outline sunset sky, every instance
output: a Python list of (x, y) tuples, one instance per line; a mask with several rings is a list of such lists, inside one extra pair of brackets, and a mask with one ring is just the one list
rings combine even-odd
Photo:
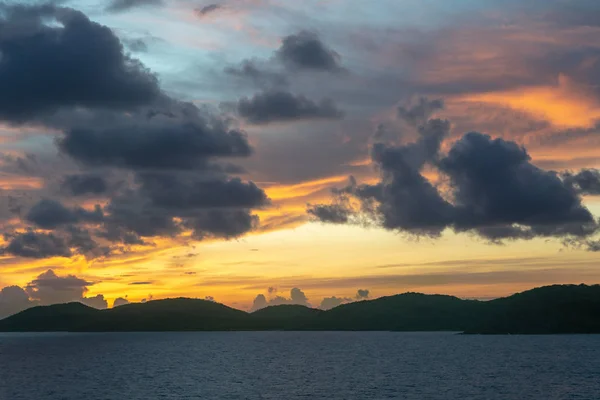
[(600, 283), (600, 3), (596, 0), (222, 0), (69, 0), (52, 2), (5, 1), (0, 8), (0, 286), (0, 318), (35, 304), (80, 301), (102, 309), (116, 303), (184, 296), (212, 299), (245, 310), (270, 304), (295, 303), (323, 306), (411, 291), (488, 299), (552, 283)]

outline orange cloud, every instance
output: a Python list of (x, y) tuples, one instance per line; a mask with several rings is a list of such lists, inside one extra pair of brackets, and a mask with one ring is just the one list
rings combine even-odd
[(348, 180), (348, 176), (345, 175), (341, 176), (334, 176), (291, 185), (279, 185), (267, 186), (265, 189), (269, 197), (274, 200), (291, 199), (289, 198), (303, 197), (344, 182)]
[(44, 185), (43, 179), (37, 177), (15, 176), (0, 172), (0, 190), (24, 190), (41, 189)]
[(457, 97), (458, 101), (490, 103), (526, 111), (533, 115), (547, 120), (557, 127), (568, 128), (585, 128), (592, 127), (600, 118), (600, 104), (585, 87), (576, 84), (566, 76), (561, 75), (556, 86), (526, 87), (514, 90), (465, 95)]

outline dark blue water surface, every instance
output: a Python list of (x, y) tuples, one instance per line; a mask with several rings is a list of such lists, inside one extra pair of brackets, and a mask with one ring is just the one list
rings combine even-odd
[(234, 332), (230, 333), (126, 333), (104, 334), (0, 334), (0, 400), (114, 400), (187, 399), (530, 399), (600, 399), (600, 336), (467, 336), (443, 333), (289, 332)]

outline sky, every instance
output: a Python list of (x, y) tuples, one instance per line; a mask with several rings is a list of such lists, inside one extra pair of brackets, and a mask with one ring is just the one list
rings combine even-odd
[(34, 305), (79, 301), (97, 308), (181, 296), (214, 300), (246, 311), (274, 304), (299, 304), (328, 308), (347, 302), (412, 291), (489, 299), (544, 285), (559, 283), (600, 283), (600, 4), (594, 0), (455, 0), (303, 0), (88, 0), (44, 1), (0, 1), (0, 318)]

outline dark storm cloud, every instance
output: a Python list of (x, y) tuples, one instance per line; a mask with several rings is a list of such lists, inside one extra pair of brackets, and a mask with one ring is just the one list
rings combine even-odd
[[(191, 169), (204, 166), (208, 159), (215, 157), (244, 157), (251, 154), (251, 149), (246, 136), (243, 132), (231, 129), (218, 122), (211, 124), (195, 115), (191, 118), (157, 115), (150, 119), (134, 121), (104, 128), (85, 127), (68, 130), (59, 141), (60, 148), (75, 159), (90, 166), (111, 166), (135, 169), (153, 168), (164, 169)], [(193, 112), (197, 112), (194, 106), (190, 106)]]
[[(185, 228), (193, 230), (194, 236), (199, 239), (208, 237), (229, 238), (238, 237), (257, 227), (258, 218), (251, 213), (251, 209), (269, 206), (269, 200), (264, 191), (252, 182), (244, 182), (238, 178), (232, 178), (211, 174), (204, 176), (199, 173), (186, 174), (180, 173), (153, 173), (141, 173), (137, 175), (138, 188), (126, 191), (113, 198), (106, 208), (108, 214), (102, 236), (111, 240), (125, 240), (134, 243), (141, 237), (148, 237), (161, 235), (176, 236)], [(128, 238), (126, 233), (135, 234)]]
[[(62, 131), (55, 140), (59, 150), (86, 168), (85, 172), (73, 173), (74, 165), (69, 165), (69, 173), (59, 182), (61, 194), (71, 196), (102, 196), (107, 203), (103, 210), (98, 207), (92, 211), (64, 205), (58, 201), (33, 197), (34, 206), (19, 204), (20, 209), (29, 210), (22, 220), (53, 233), (43, 233), (30, 229), (24, 233), (7, 234), (8, 244), (2, 253), (35, 258), (72, 255), (72, 250), (91, 258), (110, 254), (110, 248), (101, 245), (105, 240), (131, 245), (150, 244), (143, 238), (159, 236), (175, 237), (185, 229), (192, 230), (195, 238), (235, 238), (257, 227), (258, 219), (251, 209), (270, 205), (265, 192), (253, 183), (228, 176), (242, 172), (242, 168), (227, 162), (221, 158), (250, 156), (252, 150), (245, 132), (231, 128), (230, 121), (190, 102), (182, 102), (169, 97), (160, 90), (156, 77), (139, 62), (126, 55), (118, 38), (109, 28), (90, 21), (83, 13), (67, 8), (48, 5), (37, 7), (18, 6), (4, 7), (0, 23), (0, 119), (13, 123), (33, 123)], [(6, 163), (3, 157), (3, 169), (6, 164), (21, 174), (45, 177), (36, 158), (20, 157)], [(109, 8), (115, 11), (156, 2), (114, 1)], [(106, 168), (112, 168), (125, 177), (118, 187), (109, 179), (115, 172)], [(46, 180), (48, 186), (57, 180)]]
[(136, 7), (153, 6), (159, 6), (164, 4), (164, 0), (112, 0), (106, 8), (106, 11), (116, 13), (126, 11)]
[(174, 221), (174, 215), (160, 208), (153, 207), (149, 200), (142, 196), (139, 192), (131, 190), (112, 198), (110, 203), (104, 208), (108, 215), (105, 220), (105, 229), (100, 235), (114, 241), (121, 240), (130, 244), (140, 244), (144, 242), (140, 237), (166, 236), (173, 237), (181, 232), (181, 227), (178, 223)]
[(339, 54), (324, 44), (316, 33), (307, 31), (301, 31), (301, 32), (287, 36), (283, 38), (281, 47), (276, 51), (276, 57), (286, 65), (293, 68), (308, 69), (332, 72), (338, 72), (342, 70)]
[(215, 4), (211, 4), (196, 9), (195, 11), (197, 16), (200, 18), (205, 17), (205, 16), (213, 13), (221, 9), (223, 5)]
[(584, 169), (575, 174), (571, 172), (566, 172), (561, 175), (566, 185), (572, 188), (579, 193), (585, 195), (600, 195), (600, 170), (596, 169)]
[[(474, 232), (493, 243), (506, 239), (530, 239), (536, 237), (577, 238), (578, 244), (599, 231), (600, 226), (591, 213), (582, 203), (579, 193), (593, 193), (597, 190), (598, 174), (596, 170), (584, 170), (577, 174), (560, 174), (543, 170), (533, 165), (527, 151), (516, 143), (474, 132), (466, 134), (452, 146), (446, 155), (440, 154), (441, 143), (448, 135), (450, 127), (448, 121), (427, 118), (442, 104), (421, 100), (416, 107), (399, 109), (399, 116), (411, 125), (419, 124), (417, 142), (401, 145), (375, 143), (372, 148), (372, 159), (381, 172), (381, 181), (371, 185), (358, 185), (353, 179), (349, 186), (336, 192), (335, 203), (328, 205), (309, 206), (308, 212), (322, 221), (342, 223), (356, 221), (355, 215), (365, 215), (371, 220), (387, 229), (419, 235), (439, 236), (447, 227), (459, 232)], [(438, 170), (450, 189), (449, 193), (444, 193), (424, 176), (422, 170), (427, 165)], [(361, 209), (340, 208), (338, 204), (348, 204), (344, 196), (356, 197), (362, 204)]]
[(214, 177), (201, 178), (196, 175), (188, 176), (164, 173), (143, 173), (138, 175), (138, 179), (141, 184), (141, 190), (154, 206), (170, 209), (177, 209), (181, 210), (199, 208), (253, 208), (268, 205), (268, 199), (264, 191), (252, 182), (243, 182), (240, 178), (222, 179)]
[(110, 255), (111, 248), (104, 246), (100, 246), (92, 236), (89, 230), (75, 226), (67, 226), (65, 230), (69, 247), (76, 248), (79, 253), (84, 255), (88, 258), (92, 258)]
[(380, 168), (382, 179), (380, 183), (375, 185), (360, 185), (353, 190), (354, 194), (364, 202), (377, 202), (375, 210), (383, 226), (388, 229), (396, 229), (418, 234), (436, 236), (440, 234), (452, 220), (452, 207), (440, 194), (437, 188), (428, 181), (420, 172), (426, 163), (434, 161), (438, 154), (442, 140), (448, 135), (450, 127), (448, 121), (436, 120), (429, 121), (418, 129), (419, 136), (416, 142), (401, 146), (394, 146), (378, 143), (373, 146), (372, 153), (372, 159)]
[(97, 173), (83, 173), (85, 174), (69, 175), (64, 177), (61, 186), (62, 190), (73, 196), (80, 196), (88, 194), (100, 195), (106, 193), (108, 190), (108, 184), (105, 178), (101, 175)]
[(259, 221), (258, 216), (251, 214), (250, 210), (242, 209), (234, 209), (232, 210), (213, 210), (199, 211), (192, 217), (186, 219), (184, 223), (187, 227), (193, 229), (195, 238), (202, 239), (209, 237), (228, 239), (239, 237), (257, 228)]
[[(18, 123), (51, 113), (63, 107), (97, 107), (113, 109), (130, 109), (152, 102), (161, 95), (157, 80), (139, 61), (130, 58), (123, 53), (123, 48), (119, 40), (109, 28), (89, 20), (83, 13), (70, 9), (48, 5), (37, 7), (13, 6), (3, 8), (3, 14), (0, 20), (0, 52), (3, 56), (0, 71), (0, 119)], [(61, 25), (45, 25), (44, 20), (54, 17)]]
[(318, 220), (324, 222), (338, 224), (344, 224), (349, 222), (350, 218), (353, 214), (353, 210), (344, 204), (308, 204), (307, 208), (307, 212)]
[(256, 62), (248, 60), (244, 60), (239, 66), (233, 66), (227, 67), (223, 70), (227, 75), (242, 79), (245, 79), (253, 82), (256, 86), (269, 88), (274, 87), (286, 87), (289, 83), (288, 78), (282, 73), (270, 70), (268, 66), (258, 66)]
[(246, 59), (236, 66), (226, 66), (223, 71), (227, 76), (250, 82), (260, 88), (273, 90), (288, 87), (299, 70), (322, 72), (342, 72), (346, 70), (340, 66), (340, 56), (321, 41), (316, 33), (306, 31), (302, 31), (297, 34), (284, 37), (280, 48), (275, 51), (272, 57), (263, 60), (259, 59)]
[(103, 221), (104, 215), (98, 204), (93, 211), (89, 211), (80, 207), (68, 208), (58, 201), (49, 199), (42, 199), (30, 209), (25, 218), (25, 220), (34, 224), (43, 229), (52, 229), (69, 224), (75, 224), (81, 222), (99, 223)]
[(33, 258), (46, 258), (58, 256), (63, 257), (69, 257), (73, 254), (64, 239), (51, 233), (43, 233), (30, 230), (23, 233), (9, 235), (5, 234), (5, 239), (9, 241), (8, 245), (1, 252), (11, 254), (15, 256)]
[(136, 245), (143, 245), (147, 243), (136, 233), (129, 231), (120, 226), (116, 223), (107, 223), (102, 231), (96, 232), (96, 235), (100, 237), (108, 240), (112, 242), (119, 242), (127, 246)]
[(239, 114), (250, 122), (256, 124), (266, 124), (271, 122), (286, 121), (292, 121), (308, 119), (338, 119), (343, 117), (343, 112), (339, 110), (334, 102), (329, 99), (324, 99), (317, 103), (303, 96), (296, 96), (291, 93), (282, 91), (267, 91), (255, 95), (251, 98), (246, 97), (239, 100), (237, 106), (237, 110)]
[(480, 229), (479, 233), (492, 239), (518, 237), (524, 232), (542, 236), (565, 235), (569, 234), (581, 236), (592, 233), (589, 229), (597, 229), (593, 216), (582, 204), (578, 195), (566, 185), (555, 173), (542, 170), (534, 166), (526, 150), (515, 143), (497, 139), (478, 133), (468, 133), (453, 146), (446, 157), (439, 162), (440, 170), (449, 177), (455, 201), (456, 217), (455, 225), (458, 230), (485, 228), (493, 228), (501, 230), (489, 233)]

